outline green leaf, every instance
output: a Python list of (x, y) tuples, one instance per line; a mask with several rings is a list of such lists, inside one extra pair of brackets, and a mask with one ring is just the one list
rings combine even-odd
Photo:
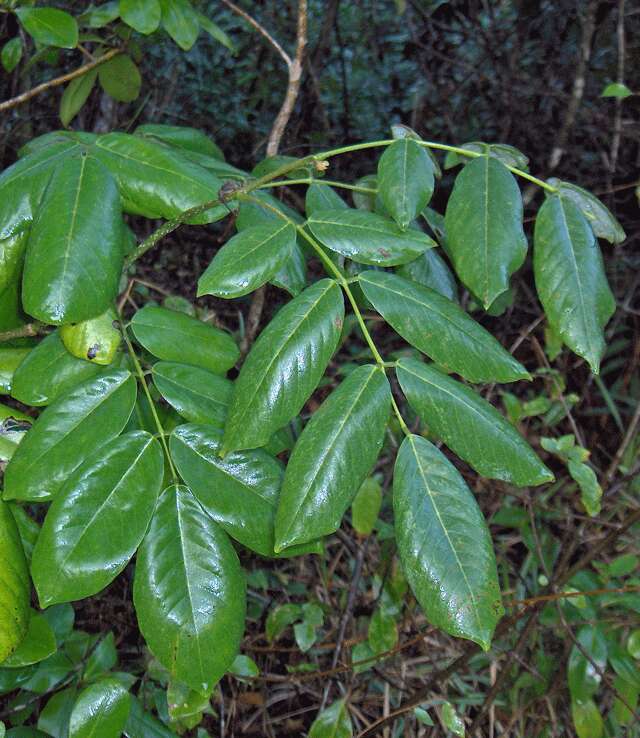
[(31, 349), (25, 348), (0, 348), (0, 394), (10, 394), (12, 387), (13, 377), (15, 372), (19, 366), (29, 355)]
[(432, 196), (434, 187), (434, 165), (425, 148), (412, 138), (406, 137), (395, 141), (387, 147), (379, 160), (377, 174), (378, 193), (385, 208), (404, 232), (409, 225), (426, 206)]
[(216, 428), (200, 425), (182, 425), (173, 431), (170, 441), (171, 455), (180, 474), (206, 512), (234, 539), (263, 556), (273, 556), (275, 511), (283, 475), (282, 463), (261, 449), (229, 453), (223, 459), (219, 457), (221, 434)]
[[(50, 145), (34, 151), (3, 171), (0, 177), (0, 239), (5, 239), (25, 232), (33, 219), (53, 172), (58, 164), (73, 154), (78, 148), (77, 144), (69, 140), (58, 140)], [(1, 284), (5, 287), (9, 278), (4, 266), (0, 271)], [(7, 256), (3, 253), (2, 264), (6, 263)], [(3, 244), (3, 252), (7, 244)]]
[(382, 502), (382, 489), (380, 484), (375, 478), (371, 477), (363, 482), (354, 499), (352, 505), (352, 525), (358, 534), (366, 537), (372, 533), (378, 518)]
[(200, 161), (204, 157), (211, 157), (219, 161), (219, 165), (224, 162), (224, 156), (220, 148), (204, 133), (198, 129), (186, 126), (177, 126), (162, 124), (142, 124), (135, 129), (135, 135), (149, 137), (183, 151), (199, 155)]
[(441, 712), (442, 722), (445, 728), (453, 733), (453, 734), (462, 738), (465, 736), (465, 726), (463, 721), (459, 716), (452, 705), (448, 702), (443, 702)]
[(60, 337), (60, 330), (56, 330), (42, 340), (25, 358), (14, 373), (11, 393), (13, 397), (24, 404), (32, 406), (40, 406), (49, 404), (82, 382), (100, 373), (101, 367), (91, 362), (76, 358), (67, 351)]
[(9, 74), (16, 68), (22, 58), (23, 50), (22, 42), (19, 36), (15, 36), (4, 44), (0, 53), (0, 60), (5, 71)]
[(23, 303), (25, 311), (43, 322), (56, 324), (82, 321), (103, 313), (111, 304), (117, 294), (122, 265), (121, 214), (120, 197), (114, 180), (103, 166), (92, 158), (82, 155), (67, 158), (57, 166), (45, 193), (29, 236), (25, 261), (23, 281)]
[(98, 69), (93, 69), (85, 74), (72, 80), (65, 89), (60, 102), (59, 116), (63, 126), (67, 127), (84, 105), (90, 94), (94, 86), (98, 73)]
[(312, 417), (295, 445), (285, 473), (275, 524), (276, 550), (280, 551), (292, 545), (304, 543), (334, 532), (339, 527), (343, 516), (375, 462), (381, 449), (391, 406), (391, 393), (387, 379), (377, 366), (366, 365), (355, 369), (329, 397)]
[(177, 738), (176, 734), (170, 730), (150, 713), (145, 711), (142, 705), (138, 699), (132, 696), (130, 713), (124, 729), (124, 733), (127, 738)]
[(492, 335), (471, 318), (457, 305), (431, 289), (386, 272), (364, 271), (359, 276), (359, 282), (367, 298), (393, 328), (407, 341), (426, 354), (446, 370), (455, 372), (472, 382), (507, 382), (531, 378), (527, 371), (498, 342)]
[(56, 603), (83, 599), (101, 591), (122, 571), (141, 543), (152, 516), (161, 487), (164, 468), (161, 448), (158, 441), (144, 431), (135, 431), (121, 436), (104, 445), (75, 471), (57, 495), (48, 511), (33, 553), (31, 571), (42, 609)]
[(43, 45), (72, 49), (76, 47), (78, 42), (78, 27), (75, 18), (64, 11), (52, 8), (35, 8), (21, 7), (15, 11), (23, 27), (36, 42)]
[(244, 229), (228, 241), (217, 253), (213, 260), (198, 280), (197, 297), (208, 294), (229, 299), (249, 294), (272, 278), (290, 257), (296, 241), (296, 229), (291, 223), (281, 221), (252, 227)]
[(162, 26), (181, 49), (188, 51), (194, 44), (198, 36), (200, 27), (198, 15), (191, 5), (190, 0), (160, 0), (162, 11)]
[(339, 700), (318, 714), (312, 725), (307, 738), (352, 738), (353, 734), (353, 730), (351, 721), (345, 700)]
[(200, 368), (177, 363), (159, 361), (152, 368), (154, 384), (165, 400), (185, 419), (194, 423), (210, 424), (222, 430), (232, 391), (232, 383), (226, 379)]
[(130, 707), (130, 695), (116, 679), (110, 678), (100, 681), (87, 687), (80, 693), (71, 713), (69, 725), (69, 738), (93, 738), (98, 735), (102, 738), (120, 738), (129, 715)]
[(368, 642), (374, 654), (380, 654), (392, 650), (398, 642), (398, 632), (395, 620), (392, 614), (386, 612), (382, 607), (378, 607), (371, 618), (368, 627)]
[(226, 373), (239, 359), (239, 351), (232, 337), (225, 332), (188, 315), (164, 308), (153, 306), (146, 306), (135, 314), (130, 325), (136, 339), (142, 346), (159, 359), (189, 364), (220, 374)]
[(259, 447), (266, 444), (271, 436), (298, 414), (311, 394), (315, 390), (338, 343), (344, 317), (344, 304), (341, 290), (333, 280), (325, 279), (317, 282), (283, 307), (260, 335), (248, 355), (234, 384), (234, 392), (226, 424), (223, 452)]
[(45, 617), (35, 611), (31, 611), (25, 636), (9, 657), (2, 662), (2, 667), (19, 668), (42, 661), (56, 652), (57, 646), (54, 632)]
[(125, 102), (132, 102), (139, 97), (142, 81), (140, 73), (137, 66), (127, 54), (120, 54), (98, 66), (98, 74), (101, 86), (106, 93), (116, 101)]
[(605, 348), (603, 329), (615, 310), (615, 301), (608, 284), (600, 251), (595, 237), (588, 222), (578, 207), (570, 200), (552, 195), (544, 202), (537, 215), (534, 239), (534, 272), (537, 291), (550, 324), (570, 349), (587, 360), (596, 375), (599, 371), (600, 360)]
[(91, 7), (81, 15), (78, 19), (81, 25), (91, 28), (101, 28), (116, 20), (119, 16), (119, 4), (118, 0), (112, 0), (112, 1), (104, 3), (97, 7)]
[(621, 99), (625, 99), (633, 94), (631, 90), (624, 83), (611, 83), (605, 86), (600, 96), (605, 98), (612, 97)]
[(15, 650), (26, 635), (30, 614), (30, 579), (26, 560), (18, 529), (11, 510), (7, 504), (0, 500), (0, 662), (4, 661)]
[(470, 639), (488, 651), (496, 624), (503, 614), (495, 558), (487, 525), (472, 494), (456, 469), (437, 448), (420, 436), (410, 435), (403, 442), (395, 464), (393, 495), (396, 537), (400, 558), (408, 581), (429, 622), (455, 636)]
[(119, 5), (120, 16), (124, 22), (135, 30), (144, 35), (152, 34), (159, 27), (161, 16), (161, 6), (159, 0), (120, 0)]
[(436, 249), (430, 249), (413, 261), (401, 266), (396, 270), (397, 274), (405, 279), (416, 282), (437, 292), (453, 302), (458, 302), (458, 290), (455, 278), (444, 259), (438, 253)]
[(82, 322), (64, 325), (60, 329), (60, 336), (66, 349), (72, 356), (92, 362), (99, 365), (110, 365), (114, 358), (121, 341), (121, 333), (116, 327), (118, 318), (113, 308), (109, 308), (106, 312), (99, 316)]
[(401, 387), (411, 406), (433, 433), (484, 477), (502, 480), (520, 486), (538, 485), (553, 481), (553, 475), (508, 421), (490, 404), (468, 387), (447, 376), (433, 367), (412, 359), (400, 359), (395, 370)]
[(636, 660), (640, 660), (640, 629), (634, 629), (629, 635), (627, 642), (627, 650), (630, 655)]
[(604, 734), (604, 723), (597, 706), (593, 700), (590, 699), (582, 701), (572, 700), (571, 705), (571, 711), (573, 722), (576, 732), (578, 738), (601, 738)]
[(214, 39), (229, 49), (232, 53), (236, 54), (236, 48), (231, 39), (217, 24), (212, 21), (205, 15), (198, 12), (197, 14), (200, 27)]
[(598, 482), (594, 471), (584, 463), (573, 459), (569, 459), (567, 465), (569, 471), (572, 478), (577, 482), (581, 492), (581, 501), (585, 508), (589, 516), (593, 517), (599, 514), (601, 507), (601, 501), (603, 490)]
[(52, 498), (66, 481), (71, 473), (99, 448), (119, 434), (126, 424), (134, 406), (136, 395), (136, 382), (128, 371), (113, 370), (91, 379), (76, 387), (47, 407), (39, 417), (18, 448), (5, 471), (4, 499), (47, 500)]
[(516, 180), (506, 167), (497, 159), (487, 156), (481, 156), (468, 163), (457, 176), (453, 190), (448, 202), (445, 217), (448, 249), (456, 272), (461, 280), (482, 303), (487, 309), (497, 297), (509, 288), (509, 276), (522, 266), (527, 252), (527, 243), (522, 224), (523, 212), (522, 197)]
[(598, 238), (602, 238), (614, 244), (619, 244), (625, 240), (626, 235), (620, 223), (605, 205), (593, 194), (574, 184), (551, 178), (547, 183), (559, 189), (559, 195), (563, 199), (572, 201), (581, 211), (589, 223), (594, 233)]
[(260, 672), (256, 663), (249, 657), (240, 653), (235, 659), (228, 671), (235, 676), (239, 677), (252, 678), (258, 676)]
[(76, 687), (74, 686), (55, 693), (48, 701), (44, 708), (40, 713), (38, 720), (38, 729), (45, 731), (47, 736), (59, 736), (59, 738), (68, 738), (68, 731), (70, 715), (76, 700)]
[(274, 276), (270, 279), (270, 283), (286, 291), (293, 297), (297, 297), (307, 285), (306, 264), (306, 259), (303, 251), (296, 242), (292, 249), (291, 255)]
[(567, 668), (568, 684), (571, 695), (573, 701), (583, 702), (589, 699), (598, 691), (601, 681), (601, 677), (588, 659), (584, 656), (583, 650), (602, 672), (605, 668), (607, 659), (607, 646), (605, 638), (601, 630), (596, 626), (587, 625), (582, 627), (577, 634), (577, 640), (582, 647), (582, 651), (576, 644), (572, 647), (569, 657)]
[(290, 625), (301, 618), (302, 614), (302, 609), (300, 605), (295, 603), (285, 603), (287, 604), (277, 606), (269, 612), (265, 626), (265, 632), (268, 642), (271, 643), (278, 638), (285, 630)]
[[(122, 133), (111, 133), (98, 137), (91, 153), (104, 164), (117, 180), (124, 210), (129, 213), (152, 218), (174, 218), (186, 210), (215, 199), (222, 183), (218, 177), (182, 156), (180, 152), (169, 148), (148, 138)], [(221, 204), (187, 220), (187, 222), (200, 224), (214, 221), (226, 216), (229, 210)]]
[(305, 210), (307, 217), (311, 217), (316, 213), (323, 211), (331, 210), (348, 209), (349, 207), (340, 195), (332, 187), (319, 183), (314, 183), (308, 187), (305, 198)]
[(617, 721), (622, 725), (629, 725), (635, 719), (633, 713), (637, 708), (640, 691), (636, 685), (632, 684), (617, 676), (614, 680), (613, 685), (616, 692), (619, 696), (614, 699), (613, 709), (613, 713)]
[(172, 677), (203, 693), (209, 693), (215, 684), (229, 668), (238, 652), (244, 626), (245, 602), (245, 579), (236, 554), (226, 534), (206, 513), (185, 486), (171, 486), (162, 494), (150, 527), (138, 554), (134, 585), (134, 602), (141, 632), (154, 655), (170, 672)]
[(318, 211), (307, 222), (312, 234), (328, 248), (359, 263), (381, 266), (394, 266), (412, 261), (425, 251), (437, 244), (422, 231), (411, 229), (405, 232), (387, 219), (377, 214), (351, 208), (347, 209)]

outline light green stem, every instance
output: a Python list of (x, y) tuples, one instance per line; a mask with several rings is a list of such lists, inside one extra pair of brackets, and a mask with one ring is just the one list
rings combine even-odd
[(166, 433), (158, 416), (154, 401), (152, 397), (146, 381), (145, 374), (141, 366), (132, 344), (128, 336), (127, 329), (120, 315), (121, 332), (142, 387), (149, 403), (150, 408), (167, 461), (174, 483), (178, 485), (178, 476), (172, 461), (168, 446), (166, 440)]

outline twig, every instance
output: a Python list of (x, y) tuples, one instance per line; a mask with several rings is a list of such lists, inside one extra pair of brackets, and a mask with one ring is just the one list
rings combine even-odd
[[(618, 5), (618, 14), (616, 32), (617, 38), (618, 54), (617, 67), (617, 82), (624, 85), (625, 65), (625, 31), (624, 22), (625, 0), (619, 0)], [(615, 113), (613, 131), (609, 160), (609, 169), (611, 176), (615, 173), (618, 157), (621, 138), (622, 126), (622, 99), (616, 96), (615, 103)]]
[(258, 21), (245, 11), (230, 0), (222, 0), (222, 2), (234, 12), (245, 20), (257, 30), (260, 34), (264, 36), (280, 55), (288, 66), (290, 66), (292, 62), (291, 58), (279, 43)]
[(35, 320), (33, 323), (29, 323), (10, 330), (5, 331), (0, 333), (0, 343), (19, 338), (36, 336), (42, 334), (46, 328), (45, 324)]
[(0, 112), (3, 112), (26, 102), (41, 93), (51, 88), (62, 85), (85, 74), (100, 65), (108, 61), (117, 55), (123, 53), (121, 49), (112, 49), (99, 58), (84, 65), (70, 72), (43, 83), (17, 96), (0, 103)]
[(622, 441), (605, 475), (605, 482), (608, 484), (614, 476), (625, 453), (635, 434), (639, 424), (640, 424), (640, 402), (638, 402), (633, 416)]

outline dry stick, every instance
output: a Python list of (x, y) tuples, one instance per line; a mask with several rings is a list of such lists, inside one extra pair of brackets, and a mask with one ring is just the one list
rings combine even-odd
[[(254, 27), (273, 47), (282, 58), (287, 66), (288, 78), (288, 84), (284, 100), (272, 127), (269, 137), (266, 150), (267, 156), (275, 156), (278, 152), (281, 140), (297, 99), (299, 92), (303, 66), (304, 51), (307, 43), (307, 24), (308, 20), (307, 5), (307, 0), (299, 0), (298, 7), (296, 46), (295, 55), (292, 59), (277, 40), (253, 17), (230, 0), (222, 0), (224, 4)], [(255, 291), (250, 306), (245, 333), (240, 345), (241, 355), (246, 355), (258, 331), (265, 302), (266, 284)]]
[(19, 338), (36, 336), (42, 334), (46, 329), (45, 324), (35, 320), (33, 323), (29, 323), (0, 333), (0, 343)]
[[(358, 735), (357, 738), (365, 738), (373, 735), (382, 728), (419, 705), (427, 699), (435, 685), (441, 684), (466, 664), (478, 650), (478, 646), (474, 644), (467, 644), (463, 653), (446, 668), (436, 671), (430, 678), (426, 685), (413, 696), (388, 716), (376, 721)], [(640, 521), (640, 508), (630, 515), (621, 527), (612, 531), (599, 542), (593, 546), (574, 564), (563, 572), (555, 583), (556, 587), (562, 587), (579, 571), (586, 567), (604, 550), (634, 525)], [(508, 632), (519, 620), (526, 610), (522, 610), (509, 618), (503, 620), (496, 629), (496, 637), (500, 637)], [(535, 607), (534, 614), (538, 614), (545, 602), (539, 602)], [(547, 587), (544, 594), (551, 593), (553, 583)], [(569, 556), (572, 551), (568, 549)]]
[(0, 112), (3, 112), (26, 102), (41, 93), (51, 88), (62, 85), (85, 74), (100, 65), (108, 61), (117, 55), (124, 53), (119, 49), (112, 49), (99, 58), (84, 65), (70, 72), (43, 83), (15, 97), (0, 103)]

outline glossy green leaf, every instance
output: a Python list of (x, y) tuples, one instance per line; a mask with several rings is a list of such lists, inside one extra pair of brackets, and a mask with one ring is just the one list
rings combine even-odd
[(22, 362), (14, 373), (11, 393), (14, 398), (27, 405), (34, 406), (47, 405), (80, 383), (100, 373), (101, 367), (91, 362), (76, 358), (67, 351), (60, 337), (60, 331), (56, 330), (41, 341)]
[(293, 247), (290, 256), (283, 265), (270, 280), (271, 284), (285, 290), (293, 297), (297, 297), (307, 285), (307, 268), (305, 254), (296, 241)]
[(248, 294), (264, 284), (273, 277), (290, 257), (296, 241), (296, 228), (291, 224), (283, 220), (244, 229), (234, 236), (218, 251), (213, 260), (199, 279), (197, 297), (210, 294), (225, 298), (234, 298)]
[[(144, 137), (122, 133), (110, 133), (99, 137), (92, 152), (110, 171), (117, 180), (124, 210), (129, 213), (152, 218), (173, 219), (187, 209), (215, 200), (222, 181), (210, 172), (185, 158), (177, 151)], [(224, 205), (218, 205), (188, 220), (189, 223), (203, 223), (212, 222), (226, 216), (229, 211)]]
[(353, 730), (351, 720), (345, 700), (339, 700), (318, 714), (312, 725), (307, 738), (352, 738), (353, 734)]
[(198, 15), (191, 5), (190, 0), (160, 0), (162, 11), (162, 26), (181, 49), (187, 51), (194, 45), (199, 33), (199, 22)]
[(186, 126), (177, 126), (162, 124), (142, 124), (135, 129), (135, 135), (149, 137), (184, 151), (199, 155), (199, 161), (206, 157), (210, 157), (219, 160), (221, 164), (224, 160), (223, 152), (207, 135), (198, 129)]
[(195, 423), (210, 424), (218, 428), (223, 428), (232, 391), (232, 383), (226, 379), (200, 368), (182, 364), (162, 361), (154, 364), (152, 371), (155, 386), (166, 401), (185, 419)]
[(103, 313), (116, 298), (122, 265), (121, 216), (120, 197), (114, 180), (101, 164), (88, 156), (75, 156), (66, 159), (57, 166), (45, 193), (28, 240), (23, 279), (23, 304), (26, 312), (42, 321), (55, 324), (82, 321)]
[(571, 714), (576, 732), (577, 738), (601, 738), (604, 734), (604, 723), (598, 707), (592, 699), (582, 701), (572, 700), (571, 705)]
[(376, 214), (354, 209), (317, 211), (307, 222), (309, 227), (314, 236), (328, 248), (359, 263), (382, 266), (392, 266), (407, 263), (415, 259), (426, 250), (436, 245), (432, 239), (421, 231), (412, 229), (404, 231), (386, 218)]
[(40, 713), (37, 724), (39, 729), (44, 731), (48, 735), (58, 738), (68, 738), (68, 731), (70, 715), (76, 700), (76, 692), (77, 688), (74, 686), (55, 693), (47, 702), (44, 708)]
[(393, 328), (407, 341), (426, 354), (446, 370), (455, 372), (472, 382), (509, 382), (530, 377), (527, 371), (498, 342), (493, 336), (470, 317), (457, 305), (431, 289), (386, 272), (364, 271), (359, 276), (359, 282), (367, 298)]
[(61, 326), (60, 331), (60, 337), (66, 349), (72, 356), (101, 365), (109, 365), (114, 359), (121, 340), (121, 334), (117, 327), (117, 316), (113, 308), (109, 308), (106, 312), (94, 318), (78, 323), (72, 323)]
[(27, 229), (16, 233), (4, 239), (0, 240), (0, 290), (6, 292), (16, 283), (20, 283), (20, 272), (23, 265), (24, 255), (29, 233)]
[(489, 403), (468, 387), (437, 370), (414, 359), (401, 359), (397, 365), (396, 371), (401, 387), (411, 406), (427, 426), (429, 430), (484, 477), (502, 480), (520, 486), (538, 485), (553, 481), (553, 475), (509, 422)]
[(239, 677), (252, 678), (258, 676), (260, 672), (259, 668), (253, 659), (243, 654), (238, 654), (228, 671), (235, 676)]
[(98, 74), (101, 86), (106, 93), (116, 101), (125, 102), (132, 102), (139, 97), (142, 81), (140, 73), (137, 66), (127, 54), (120, 54), (105, 62), (98, 67)]
[(98, 73), (97, 69), (93, 69), (85, 74), (71, 81), (65, 89), (60, 102), (59, 116), (63, 126), (67, 127), (84, 105), (90, 94), (94, 86)]
[(304, 543), (334, 532), (339, 527), (343, 516), (375, 462), (381, 449), (391, 406), (391, 393), (387, 379), (377, 366), (366, 365), (355, 369), (329, 397), (312, 417), (295, 445), (286, 470), (276, 518), (276, 550), (282, 550), (291, 545)]
[(442, 722), (445, 728), (453, 733), (453, 735), (464, 738), (465, 734), (465, 727), (464, 722), (455, 709), (449, 702), (443, 702), (441, 712)]
[(78, 19), (81, 25), (91, 28), (101, 28), (116, 20), (119, 16), (119, 4), (118, 0), (110, 0), (107, 2), (102, 3), (98, 6), (90, 6)]
[(611, 97), (624, 99), (634, 94), (633, 93), (625, 83), (615, 82), (605, 86), (600, 96), (606, 98)]
[(497, 623), (503, 614), (495, 558), (487, 525), (471, 492), (456, 469), (437, 448), (420, 436), (410, 435), (402, 443), (394, 469), (393, 502), (397, 545), (404, 571), (413, 592), (430, 622), (452, 635), (469, 639), (488, 649)]
[(82, 383), (58, 399), (44, 410), (16, 451), (5, 472), (4, 499), (47, 500), (52, 498), (66, 481), (71, 473), (99, 448), (120, 433), (126, 424), (134, 405), (136, 396), (136, 382), (128, 371), (112, 370)]
[(69, 738), (120, 738), (128, 718), (130, 707), (130, 698), (128, 693), (116, 679), (111, 678), (100, 681), (87, 687), (80, 693), (71, 713), (69, 725)]
[(527, 241), (522, 227), (523, 209), (521, 193), (514, 177), (500, 161), (488, 156), (482, 156), (471, 161), (458, 175), (446, 209), (445, 220), (448, 248), (455, 269), (460, 279), (482, 303), (486, 309), (493, 303), (496, 297), (508, 289), (510, 276), (523, 264), (527, 251)]
[(26, 633), (18, 645), (8, 657), (2, 663), (2, 667), (19, 668), (42, 661), (56, 652), (57, 646), (54, 632), (44, 615), (31, 610)]
[(60, 490), (48, 511), (33, 553), (31, 571), (42, 609), (58, 602), (69, 602), (91, 596), (103, 589), (124, 569), (142, 541), (155, 507), (162, 483), (164, 467), (161, 449), (158, 441), (144, 431), (126, 433), (104, 445), (78, 468)]
[(26, 634), (30, 615), (30, 579), (26, 560), (18, 529), (10, 507), (0, 500), (0, 662), (4, 661), (19, 645)]
[(10, 394), (13, 382), (13, 377), (18, 367), (29, 355), (31, 349), (25, 348), (8, 348), (0, 347), (0, 394)]
[(132, 695), (130, 713), (124, 729), (124, 735), (128, 738), (177, 738), (176, 734), (170, 730), (161, 722), (150, 713), (145, 711), (140, 701)]
[(260, 335), (248, 355), (234, 384), (234, 392), (228, 415), (223, 446), (224, 452), (258, 447), (267, 443), (272, 434), (297, 415), (318, 384), (336, 347), (341, 333), (344, 316), (344, 304), (341, 290), (333, 280), (325, 279), (317, 282), (283, 307)]
[(572, 478), (577, 482), (581, 492), (581, 501), (587, 512), (592, 517), (598, 515), (601, 509), (601, 500), (603, 491), (597, 479), (595, 472), (586, 464), (573, 459), (568, 459), (567, 466)]
[(159, 0), (120, 0), (119, 5), (120, 16), (124, 22), (135, 30), (142, 34), (147, 35), (154, 32), (159, 27), (161, 16), (161, 6)]
[(444, 259), (438, 253), (436, 249), (430, 249), (413, 261), (397, 268), (396, 273), (405, 279), (416, 282), (437, 292), (453, 302), (458, 302), (458, 287), (454, 276)]
[[(70, 140), (62, 139), (34, 151), (3, 171), (0, 177), (0, 239), (5, 239), (27, 230), (34, 217), (52, 174), (58, 165), (77, 151), (78, 145)], [(0, 277), (6, 278), (0, 269)]]
[(4, 44), (0, 53), (0, 60), (5, 71), (9, 74), (16, 68), (22, 58), (23, 50), (22, 40), (19, 36), (15, 36)]
[(570, 200), (580, 209), (587, 220), (596, 236), (615, 244), (621, 243), (625, 240), (626, 235), (621, 225), (611, 212), (596, 196), (584, 189), (574, 184), (551, 177), (547, 182), (552, 186), (558, 188), (561, 199)]
[(232, 337), (227, 333), (188, 315), (164, 308), (153, 306), (146, 306), (135, 314), (130, 325), (136, 339), (142, 346), (159, 359), (189, 364), (220, 374), (224, 373), (234, 366), (239, 357), (239, 351)]
[(170, 486), (161, 496), (149, 530), (138, 553), (134, 585), (134, 602), (141, 632), (154, 655), (170, 672), (172, 677), (203, 693), (209, 692), (230, 666), (238, 652), (244, 626), (245, 604), (245, 579), (236, 554), (226, 534), (206, 513), (185, 486)]
[(549, 322), (570, 349), (588, 361), (594, 373), (598, 374), (601, 357), (605, 347), (603, 329), (615, 310), (615, 301), (608, 284), (600, 251), (591, 227), (579, 208), (569, 199), (551, 195), (541, 206), (536, 219), (534, 242), (534, 272), (537, 291)]
[(406, 230), (410, 224), (426, 206), (432, 196), (434, 187), (434, 165), (426, 149), (409, 136), (397, 140), (386, 148), (378, 163), (377, 178), (378, 193), (385, 208), (402, 230)]
[(221, 434), (216, 428), (200, 425), (182, 425), (173, 431), (170, 441), (171, 455), (180, 474), (208, 514), (233, 538), (254, 551), (264, 556), (273, 556), (275, 511), (283, 475), (282, 463), (261, 449), (229, 453), (223, 459), (219, 457)]
[(320, 183), (314, 183), (308, 187), (305, 198), (305, 210), (307, 217), (311, 217), (316, 213), (323, 211), (345, 209), (349, 207), (342, 197), (331, 187)]
[(382, 503), (382, 489), (380, 484), (375, 478), (371, 477), (363, 482), (354, 499), (352, 505), (352, 526), (359, 535), (367, 536), (371, 534), (376, 524)]
[(38, 8), (20, 7), (15, 12), (24, 28), (34, 40), (43, 45), (72, 49), (76, 47), (78, 42), (78, 27), (75, 18), (68, 13), (54, 8)]

